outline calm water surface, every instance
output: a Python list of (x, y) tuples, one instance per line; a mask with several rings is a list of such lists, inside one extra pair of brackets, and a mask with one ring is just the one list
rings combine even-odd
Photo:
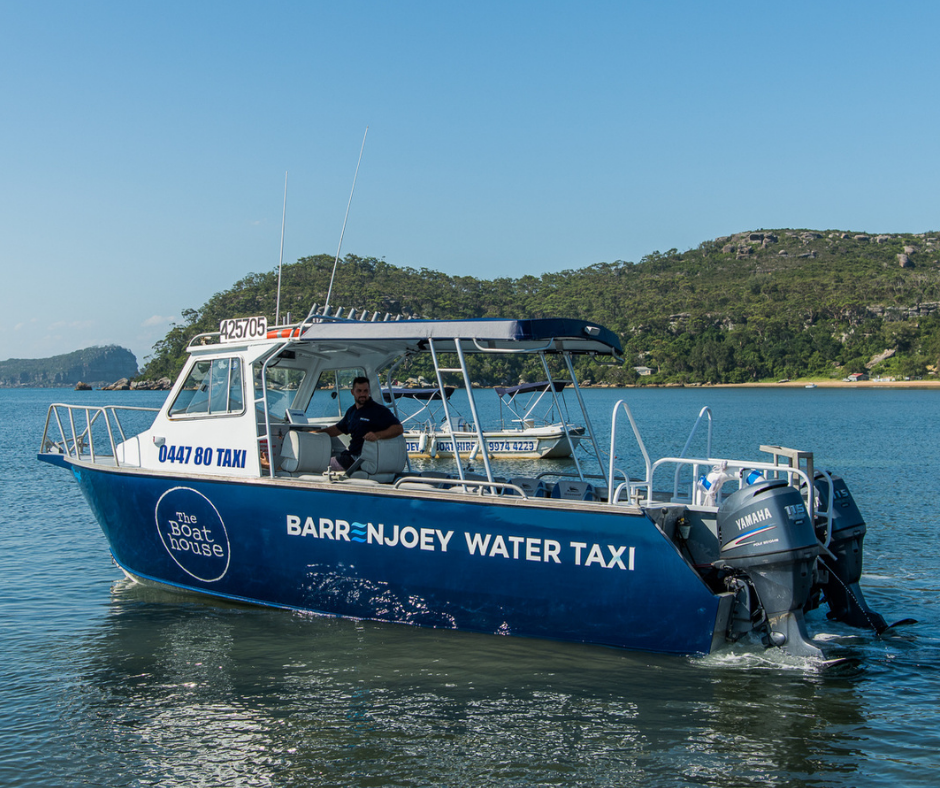
[[(877, 390), (592, 390), (585, 394), (608, 414), (594, 426), (606, 437), (611, 406), (622, 396), (630, 402), (652, 455), (678, 454), (702, 404), (715, 412), (715, 454), (760, 459), (759, 442), (815, 450), (817, 465), (844, 474), (868, 522), (864, 586), (870, 603), (890, 621), (912, 616), (920, 623), (883, 639), (828, 622), (819, 610), (809, 616), (809, 627), (829, 649), (863, 658), (863, 669), (847, 675), (823, 675), (753, 646), (739, 646), (701, 660), (629, 653), (600, 648), (330, 619), (212, 602), (138, 588), (124, 580), (70, 474), (34, 460), (47, 407), (53, 401), (160, 405), (162, 394), (139, 392), (0, 391), (0, 785), (5, 786), (824, 786), (935, 786), (940, 762), (940, 637), (937, 516), (940, 392)], [(624, 464), (638, 472), (634, 451), (623, 451)]]

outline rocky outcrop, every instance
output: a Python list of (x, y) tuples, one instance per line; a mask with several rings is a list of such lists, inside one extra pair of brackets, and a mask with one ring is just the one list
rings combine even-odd
[(131, 390), (150, 390), (167, 391), (172, 388), (173, 381), (166, 377), (163, 377), (157, 380), (149, 380), (135, 381), (130, 384)]
[(878, 364), (894, 356), (897, 351), (894, 349), (886, 349), (883, 353), (873, 356), (870, 361), (865, 364), (866, 369), (871, 369)]
[(168, 378), (164, 377), (157, 380), (150, 380), (132, 381), (127, 378), (122, 378), (108, 385), (102, 387), (102, 390), (112, 391), (133, 390), (153, 390), (157, 391), (168, 390), (172, 387), (172, 381)]

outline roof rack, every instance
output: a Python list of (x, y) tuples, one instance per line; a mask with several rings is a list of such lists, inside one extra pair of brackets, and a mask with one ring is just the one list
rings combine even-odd
[(388, 312), (373, 311), (370, 318), (370, 311), (364, 308), (347, 308), (342, 306), (335, 308), (328, 305), (321, 305), (314, 303), (303, 323), (315, 318), (327, 318), (333, 320), (345, 320), (361, 322), (385, 322), (405, 320), (425, 319), (414, 315), (393, 314)]

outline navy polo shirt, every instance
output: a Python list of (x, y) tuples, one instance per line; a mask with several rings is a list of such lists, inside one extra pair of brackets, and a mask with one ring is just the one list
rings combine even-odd
[(362, 407), (358, 408), (354, 405), (349, 408), (340, 422), (335, 425), (340, 431), (350, 435), (349, 452), (356, 456), (361, 454), (365, 434), (371, 431), (376, 433), (400, 422), (389, 409), (370, 398)]

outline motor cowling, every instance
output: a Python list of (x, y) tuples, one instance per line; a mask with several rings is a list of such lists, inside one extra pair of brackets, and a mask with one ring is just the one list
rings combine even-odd
[(721, 556), (719, 565), (748, 577), (766, 614), (769, 642), (797, 655), (816, 657), (822, 656), (820, 650), (810, 644), (803, 618), (803, 609), (811, 595), (815, 578), (815, 565), (819, 549), (814, 527), (800, 492), (782, 479), (761, 482), (740, 489), (727, 498), (718, 509), (717, 520)]
[[(863, 565), (863, 540), (867, 530), (865, 522), (844, 480), (835, 474), (828, 474), (831, 481), (832, 515), (830, 540), (827, 546), (831, 556), (824, 553), (821, 559), (829, 575), (820, 585), (830, 609), (827, 617), (860, 628), (881, 631), (887, 627), (885, 619), (869, 607), (859, 586)], [(826, 474), (816, 473), (814, 481), (818, 512), (825, 512), (829, 509), (830, 487)], [(818, 538), (825, 544), (827, 536), (828, 525), (826, 517), (819, 517), (817, 525)]]

